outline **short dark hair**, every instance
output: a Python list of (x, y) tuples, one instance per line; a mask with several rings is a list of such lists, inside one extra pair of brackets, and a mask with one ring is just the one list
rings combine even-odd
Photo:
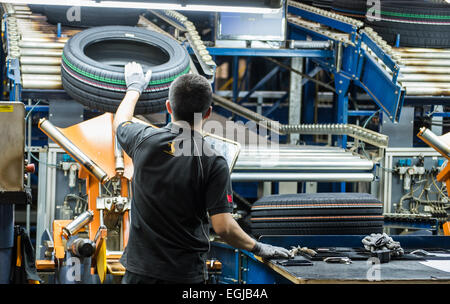
[(205, 77), (195, 74), (186, 74), (179, 77), (174, 81), (172, 83), (169, 89), (169, 100), (172, 108), (174, 119), (185, 121), (192, 125), (194, 122), (194, 113), (202, 113), (202, 117), (205, 115), (212, 103), (212, 87)]

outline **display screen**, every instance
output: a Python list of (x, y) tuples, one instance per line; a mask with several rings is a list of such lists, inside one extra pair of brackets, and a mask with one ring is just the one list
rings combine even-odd
[(218, 28), (217, 39), (220, 40), (270, 40), (279, 41), (285, 39), (285, 9), (284, 8), (273, 14), (255, 14), (247, 13), (243, 14), (237, 13), (230, 13), (226, 12), (218, 13)]

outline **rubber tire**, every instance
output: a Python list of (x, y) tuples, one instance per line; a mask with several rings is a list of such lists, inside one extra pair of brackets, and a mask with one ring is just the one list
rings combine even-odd
[(332, 9), (334, 12), (339, 14), (360, 20), (365, 20), (365, 16), (367, 11), (367, 1), (365, 0), (334, 0), (333, 2)]
[[(390, 44), (395, 45), (398, 33), (400, 36), (400, 47), (419, 47), (442, 48), (450, 47), (450, 5), (446, 3), (441, 3), (426, 1), (381, 1), (381, 21), (374, 21), (366, 20), (366, 24), (371, 27), (385, 40)], [(431, 23), (435, 22), (441, 24), (424, 24), (424, 22)]]
[(318, 8), (325, 9), (331, 9), (333, 1), (334, 0), (314, 0), (313, 2), (312, 0), (312, 5)]
[[(172, 81), (181, 75), (188, 73), (190, 68), (190, 62), (188, 52), (177, 41), (155, 32), (139, 28), (122, 26), (107, 26), (91, 28), (83, 31), (72, 37), (66, 44), (63, 51), (61, 68), (62, 84), (67, 93), (75, 100), (92, 109), (108, 112), (115, 112), (126, 91), (123, 67), (111, 65), (94, 60), (86, 55), (86, 50), (90, 50), (95, 43), (118, 43), (119, 51), (124, 51), (127, 56), (123, 55), (119, 60), (123, 64), (128, 61), (138, 61), (143, 59), (144, 71), (150, 68), (152, 72), (151, 82), (141, 96), (136, 108), (135, 114), (148, 114), (162, 111), (168, 95), (168, 89)], [(167, 59), (164, 63), (151, 66), (154, 57), (149, 58), (151, 53), (140, 52), (133, 58), (134, 53), (127, 54), (126, 52), (133, 52), (131, 46), (138, 46), (142, 48), (146, 48), (164, 56), (157, 59), (161, 62)], [(120, 56), (111, 53), (111, 49), (105, 48), (109, 56)], [(101, 53), (94, 55), (103, 58)], [(101, 49), (101, 44), (94, 50)], [(126, 47), (128, 43), (131, 47)]]
[(332, 235), (337, 234), (360, 234), (381, 233), (383, 226), (383, 204), (372, 196), (368, 194), (350, 193), (319, 193), (317, 194), (298, 194), (266, 196), (254, 203), (251, 212), (251, 224), (252, 232), (255, 236), (287, 234), (290, 235), (306, 235), (317, 234), (324, 235), (328, 234)]

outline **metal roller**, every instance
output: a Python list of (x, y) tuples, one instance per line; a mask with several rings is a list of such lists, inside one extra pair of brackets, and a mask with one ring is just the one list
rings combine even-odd
[(26, 89), (53, 89), (57, 90), (58, 89), (62, 89), (62, 83), (61, 81), (53, 80), (37, 80), (23, 79), (22, 84), (23, 88)]
[(448, 155), (446, 156), (450, 157), (450, 146), (448, 145), (444, 142), (435, 134), (430, 130), (424, 127), (423, 126), (418, 134), (418, 138), (419, 137), (422, 139), (427, 143), (433, 147), (438, 151), (443, 154)]
[[(21, 37), (21, 41), (29, 41), (33, 39), (56, 39), (58, 35), (54, 34), (48, 34), (33, 32), (25, 32), (27, 33), (22, 33)], [(36, 42), (35, 40), (34, 42)]]
[(45, 42), (45, 43), (49, 42), (58, 43), (65, 43), (70, 39), (67, 37), (59, 37), (59, 38), (55, 36), (54, 38), (46, 37), (26, 37), (26, 34), (21, 40), (24, 42), (28, 42), (41, 43)]
[(34, 80), (36, 81), (41, 80), (48, 81), (46, 80), (53, 81), (57, 81), (61, 82), (61, 75), (42, 74), (22, 74), (22, 79), (25, 80)]
[(435, 74), (431, 75), (423, 74), (402, 74), (398, 79), (399, 81), (404, 83), (411, 82), (450, 82), (450, 74)]
[(430, 52), (437, 53), (450, 53), (450, 51), (449, 49), (445, 49), (427, 48), (416, 48), (412, 47), (410, 48), (394, 48), (393, 51), (396, 52), (404, 54), (405, 53), (426, 53)]
[(277, 173), (273, 172), (267, 173), (255, 172), (257, 173), (239, 172), (233, 172), (231, 175), (231, 180), (234, 182), (242, 182), (257, 181), (261, 182), (278, 181), (294, 181), (331, 182), (372, 182), (374, 179), (374, 175), (371, 173)]
[(25, 41), (20, 41), (19, 43), (19, 47), (24, 48), (30, 48), (34, 49), (38, 48), (49, 49), (63, 49), (65, 44), (66, 43), (52, 42), (44, 43), (38, 42), (34, 42), (27, 40)]
[(55, 57), (39, 57), (25, 56), (21, 56), (20, 61), (21, 65), (51, 65), (60, 66), (61, 62), (61, 58)]
[(401, 81), (402, 85), (403, 86), (407, 88), (410, 87), (430, 88), (450, 88), (450, 83), (448, 82), (429, 82), (425, 81), (421, 82), (411, 82)]
[(22, 56), (34, 56), (53, 57), (61, 57), (62, 53), (62, 49), (35, 49), (27, 48), (23, 48), (19, 50)]
[(407, 74), (411, 74), (415, 73), (420, 74), (447, 74), (450, 70), (446, 67), (440, 67), (420, 66), (404, 66), (402, 67), (401, 68), (401, 73), (405, 75)]
[(45, 132), (47, 136), (48, 136), (64, 149), (68, 153), (73, 157), (95, 177), (103, 184), (108, 180), (107, 173), (97, 165), (85, 154), (66, 137), (47, 119), (44, 118), (39, 121), (39, 128)]
[(55, 66), (35, 65), (23, 65), (22, 64), (21, 69), (22, 74), (60, 74), (60, 66)]
[(450, 59), (450, 52), (443, 52), (437, 53), (433, 52), (421, 53), (400, 53), (398, 52), (394, 54), (396, 54), (400, 55), (402, 59), (411, 58), (431, 59)]
[(88, 224), (93, 221), (94, 217), (94, 215), (93, 211), (89, 210), (87, 210), (81, 214), (75, 219), (66, 226), (62, 228), (63, 234), (63, 236), (67, 239), (71, 236), (75, 234)]
[(418, 59), (402, 59), (400, 62), (401, 65), (412, 66), (436, 66), (441, 67), (446, 66), (446, 67), (450, 66), (450, 58), (449, 60), (437, 59), (436, 60), (424, 59), (416, 60)]
[(269, 159), (253, 160), (255, 161), (243, 160), (238, 159), (235, 166), (235, 171), (244, 170), (255, 170), (262, 169), (266, 170), (283, 171), (302, 170), (315, 171), (324, 170), (329, 171), (350, 170), (361, 171), (373, 169), (374, 165), (370, 160), (351, 161), (323, 161), (319, 159), (310, 159), (306, 161), (283, 160), (283, 157), (278, 160)]
[(407, 87), (406, 90), (406, 94), (412, 96), (450, 96), (450, 88), (436, 88), (430, 87), (426, 88), (420, 87)]

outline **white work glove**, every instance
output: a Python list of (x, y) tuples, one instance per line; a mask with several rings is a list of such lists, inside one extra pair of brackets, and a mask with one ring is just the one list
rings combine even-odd
[(260, 242), (256, 242), (256, 244), (254, 248), (253, 248), (251, 252), (260, 257), (268, 259), (273, 258), (291, 258), (292, 256), (289, 250), (286, 249), (282, 247), (278, 247), (267, 244), (265, 244)]
[(141, 65), (135, 62), (129, 62), (125, 67), (125, 79), (127, 88), (127, 92), (131, 90), (136, 91), (140, 94), (146, 89), (149, 84), (151, 78), (152, 72), (151, 70), (148, 70), (144, 77), (144, 74)]

